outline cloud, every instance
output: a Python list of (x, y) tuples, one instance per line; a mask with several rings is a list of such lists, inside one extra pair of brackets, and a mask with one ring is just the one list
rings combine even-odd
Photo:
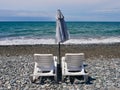
[(110, 7), (115, 6), (113, 7), (117, 6), (120, 7), (120, 0), (0, 0), (0, 7), (1, 9), (5, 9), (20, 10), (56, 10), (58, 8), (64, 8), (64, 9), (68, 7), (71, 9), (74, 8), (78, 9), (75, 7), (84, 8), (96, 7), (94, 8), (99, 7), (105, 7), (109, 6)]
[(0, 16), (29, 16), (33, 17), (46, 16), (51, 15), (47, 13), (42, 11), (29, 11), (15, 10), (0, 10)]
[(94, 12), (99, 13), (119, 13), (120, 11), (120, 9), (118, 8), (105, 8), (103, 9), (99, 9), (94, 11)]
[(74, 8), (75, 7), (79, 7), (84, 6), (88, 7), (88, 5), (93, 5), (101, 2), (101, 0), (0, 0), (0, 8), (2, 9), (6, 9), (21, 10), (19, 9), (24, 10), (48, 10), (52, 9), (55, 10), (59, 8), (63, 8), (70, 7), (70, 9)]
[(9, 20), (13, 20), (17, 21), (15, 20), (23, 21), (27, 21), (25, 20), (30, 21), (34, 21), (32, 20), (36, 21), (35, 20), (37, 21), (44, 20), (53, 20), (53, 17), (52, 17), (48, 14), (46, 12), (42, 12), (41, 10), (41, 12), (33, 11), (21, 11), (7, 10), (0, 10), (0, 21), (4, 21), (5, 19), (5, 21)]
[[(71, 17), (74, 20), (95, 20), (93, 19), (98, 20), (98, 19), (103, 20), (108, 16), (106, 15), (112, 15), (108, 17), (110, 20), (114, 18), (118, 17), (119, 20), (120, 10), (120, 0), (0, 0), (0, 9), (4, 11), (0, 11), (0, 16), (8, 17), (9, 14), (9, 17), (46, 17), (46, 18), (48, 17), (52, 19), (53, 20), (55, 20), (55, 16), (56, 12), (57, 9), (61, 9), (64, 15), (67, 19), (67, 20), (71, 20)], [(93, 16), (95, 17), (92, 17)]]

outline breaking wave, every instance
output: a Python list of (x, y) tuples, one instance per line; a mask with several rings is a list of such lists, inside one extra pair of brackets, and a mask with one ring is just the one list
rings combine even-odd
[[(0, 41), (0, 45), (31, 45), (46, 44), (57, 44), (55, 41), (55, 39), (51, 38), (42, 39), (38, 38), (17, 38), (9, 39), (11, 38), (7, 38), (5, 39), (1, 39)], [(120, 43), (120, 37), (111, 37), (107, 38), (93, 38), (83, 39), (85, 38), (77, 39), (71, 39), (63, 43), (64, 44), (109, 44), (116, 43)]]

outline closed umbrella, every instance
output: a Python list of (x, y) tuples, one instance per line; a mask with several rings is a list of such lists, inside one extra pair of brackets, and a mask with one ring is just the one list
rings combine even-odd
[(60, 43), (62, 43), (68, 40), (69, 38), (69, 31), (68, 33), (67, 27), (65, 22), (64, 17), (60, 10), (57, 10), (56, 21), (56, 41), (59, 45), (58, 51), (59, 57), (59, 65), (60, 63)]

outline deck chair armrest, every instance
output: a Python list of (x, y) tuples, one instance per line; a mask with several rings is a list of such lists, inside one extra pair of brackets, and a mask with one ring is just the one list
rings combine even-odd
[(65, 58), (66, 57), (62, 57), (61, 62), (61, 67), (64, 68)]
[(54, 66), (57, 67), (57, 56), (54, 56)]
[(67, 64), (65, 60), (65, 57), (63, 57), (63, 63), (65, 71), (67, 68)]
[(36, 69), (38, 64), (36, 63), (38, 62), (34, 62), (34, 72)]
[(54, 65), (55, 67), (54, 66), (56, 76), (57, 74), (57, 56), (52, 57), (54, 58)]
[(65, 72), (65, 57), (62, 57), (61, 62), (62, 74), (63, 76)]
[(37, 64), (38, 66), (37, 62), (34, 62), (34, 69), (33, 74), (35, 75), (38, 71)]

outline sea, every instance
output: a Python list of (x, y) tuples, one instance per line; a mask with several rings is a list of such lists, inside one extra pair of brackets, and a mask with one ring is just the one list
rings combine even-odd
[[(58, 44), (55, 42), (56, 26), (56, 22), (45, 21), (37, 22), (22, 22), (10, 22), (5, 21), (7, 22), (0, 22), (0, 45), (26, 45), (51, 44)], [(116, 43), (120, 43), (120, 22), (84, 22), (77, 22), (73, 21), (75, 22), (66, 22), (67, 28), (70, 34), (70, 39), (63, 43), (61, 44), (103, 44)]]

